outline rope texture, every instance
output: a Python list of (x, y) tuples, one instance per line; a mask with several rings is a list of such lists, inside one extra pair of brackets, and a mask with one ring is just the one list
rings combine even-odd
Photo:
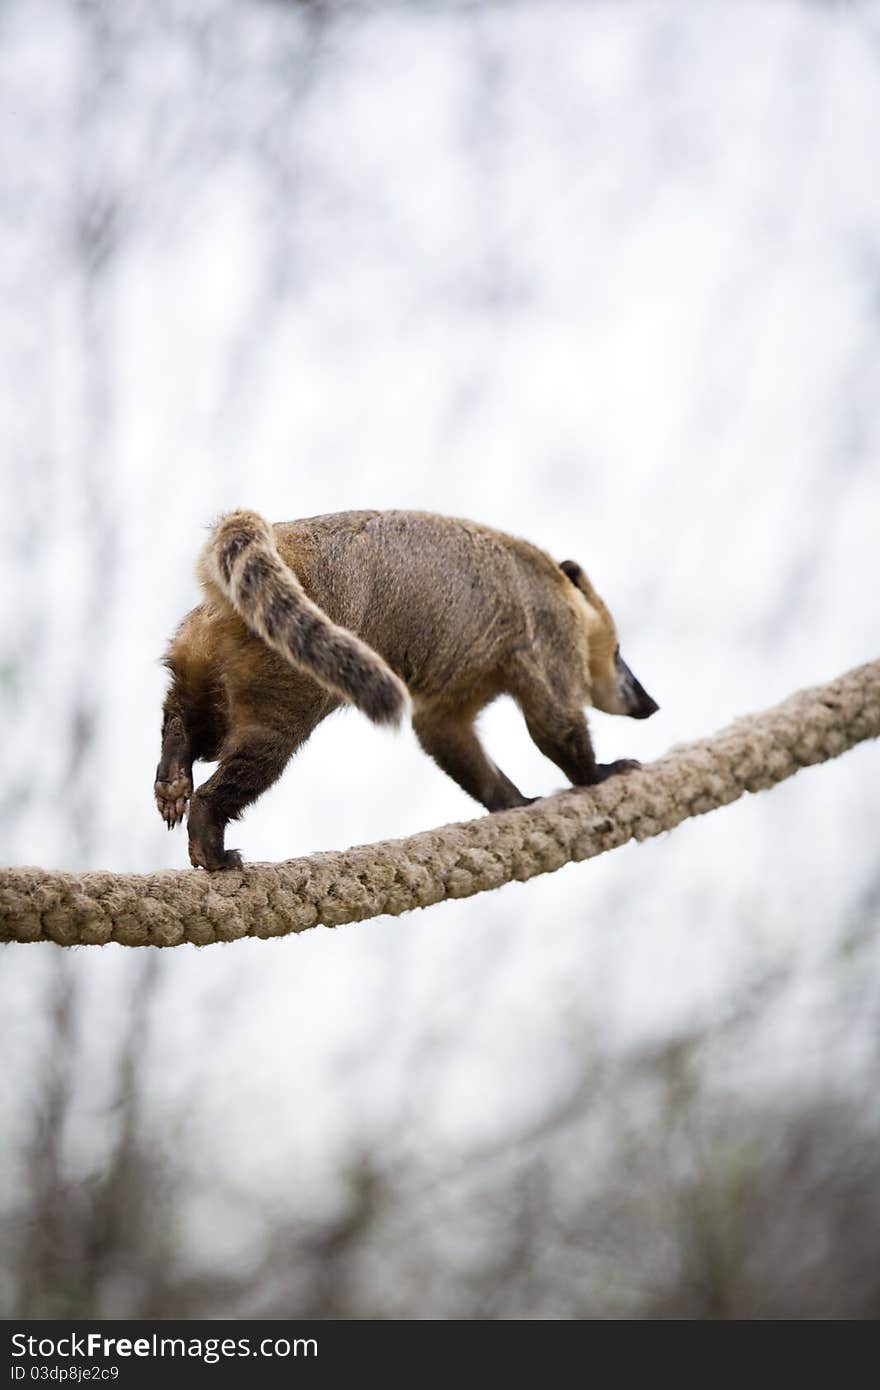
[(596, 856), (634, 839), (641, 841), (790, 777), (801, 768), (834, 758), (863, 740), (880, 736), (880, 660), (855, 669), (827, 684), (797, 693), (768, 711), (741, 719), (708, 740), (678, 746), (653, 764), (590, 789), (567, 790), (524, 808), (497, 813), (397, 840), (212, 875), (196, 869), (132, 875), (54, 872), (29, 867), (0, 870), (0, 942), (52, 941), (64, 946), (116, 943), (132, 946), (203, 945), (250, 936), (268, 938), (427, 907), (448, 898), (463, 898)]

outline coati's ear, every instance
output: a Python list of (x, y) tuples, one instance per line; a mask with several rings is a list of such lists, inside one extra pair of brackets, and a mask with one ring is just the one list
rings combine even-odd
[(580, 588), (584, 577), (582, 570), (578, 563), (572, 560), (565, 560), (560, 563), (560, 568), (568, 577), (575, 586)]
[(566, 560), (560, 563), (560, 568), (566, 575), (572, 583), (587, 599), (590, 604), (601, 611), (603, 606), (598, 598), (588, 577), (579, 564), (572, 560)]

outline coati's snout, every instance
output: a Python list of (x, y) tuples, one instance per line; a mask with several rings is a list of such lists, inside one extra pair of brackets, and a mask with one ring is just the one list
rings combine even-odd
[(613, 670), (606, 681), (598, 681), (594, 683), (592, 704), (597, 708), (607, 713), (624, 715), (638, 719), (648, 718), (659, 709), (657, 702), (650, 696), (623, 660), (617, 648), (613, 658)]
[(623, 712), (636, 719), (646, 719), (659, 710), (659, 705), (648, 693), (634, 675), (620, 656), (618, 651), (616, 659), (621, 675), (621, 686), (627, 707)]

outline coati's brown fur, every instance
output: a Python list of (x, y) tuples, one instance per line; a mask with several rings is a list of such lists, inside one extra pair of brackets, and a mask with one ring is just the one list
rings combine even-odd
[[(507, 692), (519, 703), (534, 743), (577, 785), (589, 785), (639, 765), (630, 761), (596, 764), (583, 706), (644, 718), (658, 708), (620, 660), (615, 622), (579, 566), (569, 560), (559, 565), (537, 547), (477, 524), (419, 512), (348, 512), (271, 526), (255, 512), (239, 511), (220, 518), (197, 566), (206, 601), (185, 617), (164, 660), (174, 676), (164, 706), (162, 753), (154, 785), (157, 805), (169, 828), (182, 821), (187, 802), (190, 862), (210, 870), (241, 865), (240, 854), (224, 847), (225, 826), (274, 782), (317, 724), (344, 701), (353, 703), (377, 723), (398, 723), (411, 703), (414, 729), (423, 747), (460, 786), (490, 811), (523, 805), (529, 801), (485, 754), (473, 726), (476, 715), (497, 696)], [(193, 794), (192, 765), (197, 760), (220, 760), (214, 774)]]

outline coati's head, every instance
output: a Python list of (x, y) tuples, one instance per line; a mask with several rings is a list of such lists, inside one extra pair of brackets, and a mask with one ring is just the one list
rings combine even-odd
[(611, 714), (626, 715), (640, 720), (649, 717), (660, 708), (633, 674), (621, 657), (616, 629), (610, 612), (579, 565), (573, 561), (562, 561), (560, 567), (585, 598), (591, 613), (589, 651), (589, 661), (592, 703), (595, 708)]

